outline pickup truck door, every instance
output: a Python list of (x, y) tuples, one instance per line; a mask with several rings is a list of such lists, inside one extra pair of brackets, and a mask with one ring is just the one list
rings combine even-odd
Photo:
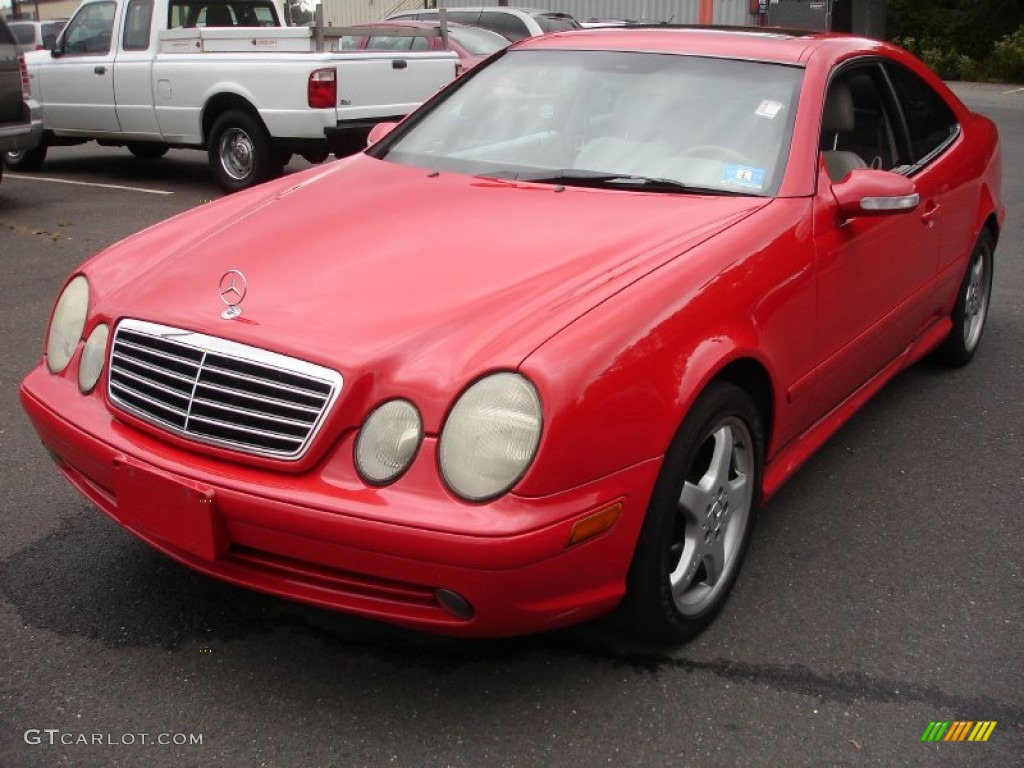
[(153, 28), (154, 0), (129, 0), (124, 6), (124, 14), (114, 69), (114, 83), (116, 98), (116, 115), (123, 133), (142, 138), (157, 139), (161, 138), (155, 115), (152, 72), (153, 51), (156, 44), (156, 33)]
[(41, 95), (44, 106), (46, 127), (58, 131), (99, 133), (120, 131), (115, 108), (113, 71), (114, 53), (113, 38), (116, 4), (113, 0), (99, 0), (83, 4), (68, 24), (60, 40), (58, 50), (38, 68)]

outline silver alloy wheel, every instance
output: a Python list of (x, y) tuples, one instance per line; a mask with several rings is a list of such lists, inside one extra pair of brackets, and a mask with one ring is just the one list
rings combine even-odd
[(28, 150), (15, 150), (13, 151), (4, 152), (4, 160), (9, 164), (13, 165), (21, 161)]
[(964, 318), (963, 329), (965, 350), (971, 353), (978, 344), (987, 314), (991, 289), (991, 250), (987, 242), (982, 244), (976, 249), (965, 288), (964, 303)]
[(713, 429), (698, 452), (678, 500), (678, 516), (670, 545), (669, 578), (675, 608), (684, 616), (696, 616), (717, 600), (721, 591), (730, 583), (732, 573), (738, 566), (746, 529), (749, 523), (753, 489), (752, 475), (755, 467), (754, 444), (747, 426), (741, 419), (729, 416)]
[(233, 127), (224, 131), (219, 140), (218, 151), (221, 164), (226, 174), (236, 181), (243, 181), (253, 173), (255, 160), (255, 152), (252, 139), (243, 129)]

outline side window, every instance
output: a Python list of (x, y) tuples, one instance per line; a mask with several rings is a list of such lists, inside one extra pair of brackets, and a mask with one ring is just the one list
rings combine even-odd
[(531, 36), (530, 31), (524, 21), (508, 13), (485, 11), (481, 14), (479, 26), (492, 30), (514, 42)]
[(917, 75), (900, 65), (889, 62), (887, 70), (905, 119), (910, 141), (913, 164), (921, 164), (947, 145), (958, 133), (959, 125), (951, 109), (935, 91)]
[(374, 50), (409, 50), (412, 44), (414, 38), (402, 36), (379, 35), (370, 37), (368, 42), (367, 49)]
[(122, 48), (126, 51), (139, 51), (148, 49), (149, 43), (153, 10), (153, 0), (129, 0), (125, 17), (125, 26), (122, 41)]
[(80, 54), (104, 54), (110, 51), (115, 10), (115, 2), (99, 2), (82, 6), (69, 23), (64, 35), (64, 52), (69, 55)]
[(839, 181), (851, 170), (862, 168), (892, 170), (903, 162), (898, 141), (898, 124), (884, 77), (877, 63), (872, 63), (845, 68), (833, 76), (828, 88), (823, 108), (819, 147), (832, 180)]
[[(464, 24), (470, 26), (475, 26), (480, 24), (480, 11), (449, 11), (447, 17), (449, 22)], [(436, 14), (433, 18), (439, 18)]]
[(42, 37), (42, 45), (44, 49), (51, 50), (55, 48), (57, 34), (56, 25), (49, 23), (41, 24), (40, 30)]

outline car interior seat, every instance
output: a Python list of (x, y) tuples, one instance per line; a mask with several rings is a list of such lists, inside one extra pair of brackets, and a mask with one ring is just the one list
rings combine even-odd
[(230, 27), (234, 26), (234, 21), (232, 17), (231, 12), (227, 5), (221, 4), (207, 6), (205, 21), (205, 26), (210, 27)]
[(854, 151), (839, 149), (840, 134), (854, 131), (856, 118), (852, 94), (846, 83), (836, 82), (831, 85), (826, 98), (822, 123), (821, 150), (829, 176), (835, 182), (841, 181), (853, 170), (864, 169), (869, 167), (863, 158)]

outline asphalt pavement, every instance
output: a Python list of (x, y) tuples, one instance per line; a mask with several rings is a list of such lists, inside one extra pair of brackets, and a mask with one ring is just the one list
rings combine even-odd
[[(1009, 86), (956, 84), (964, 101), (997, 120), (1002, 136), (1007, 221), (996, 252), (996, 276), (989, 323), (976, 361), (955, 372), (925, 361), (898, 377), (828, 443), (767, 506), (735, 593), (711, 629), (686, 647), (668, 650), (634, 643), (601, 622), (546, 635), (493, 642), (469, 642), (421, 635), (236, 589), (188, 571), (149, 549), (88, 505), (59, 477), (17, 404), (17, 383), (39, 359), (45, 324), (61, 282), (81, 259), (136, 230), (219, 196), (200, 153), (177, 149), (159, 161), (141, 162), (120, 148), (57, 148), (37, 174), (6, 174), (0, 187), (0, 449), (0, 767), (44, 766), (467, 766), (656, 766), (1021, 765), (1024, 760), (1024, 397), (1024, 90)], [(987, 743), (921, 742), (931, 721), (996, 721)]]

